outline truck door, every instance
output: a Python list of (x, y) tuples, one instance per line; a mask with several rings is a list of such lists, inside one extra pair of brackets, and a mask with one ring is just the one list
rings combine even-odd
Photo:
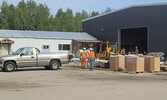
[(25, 67), (36, 66), (36, 56), (33, 51), (33, 48), (26, 48), (24, 49), (23, 49), (22, 53), (21, 53), (19, 58), (17, 60), (17, 65), (20, 67)]

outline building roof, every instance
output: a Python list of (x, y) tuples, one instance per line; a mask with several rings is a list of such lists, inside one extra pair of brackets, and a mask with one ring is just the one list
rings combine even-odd
[(75, 41), (79, 42), (92, 43), (98, 43), (103, 41), (97, 40), (77, 40)]
[(82, 20), (81, 22), (83, 22), (93, 19), (103, 16), (113, 13), (123, 10), (136, 7), (145, 7), (156, 6), (160, 6), (167, 5), (167, 1), (166, 3), (157, 3), (149, 4), (135, 5), (130, 6), (126, 7), (116, 10), (103, 14), (92, 17)]
[(86, 33), (82, 32), (83, 33), (77, 32), (60, 32), (44, 31), (29, 31), (13, 30), (0, 30), (0, 37), (3, 38), (37, 38), (42, 39), (40, 38), (47, 39), (66, 39), (81, 40), (97, 40), (96, 38)]

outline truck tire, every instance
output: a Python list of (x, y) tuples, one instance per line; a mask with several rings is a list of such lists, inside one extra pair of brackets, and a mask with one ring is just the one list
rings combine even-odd
[(49, 70), (50, 68), (50, 66), (45, 66), (44, 65), (45, 69)]
[(6, 62), (3, 69), (5, 72), (13, 72), (15, 70), (16, 66), (17, 65), (13, 62)]
[(4, 71), (4, 68), (2, 68), (2, 71)]
[(53, 70), (58, 70), (60, 66), (60, 62), (56, 60), (52, 60), (50, 63), (50, 69)]

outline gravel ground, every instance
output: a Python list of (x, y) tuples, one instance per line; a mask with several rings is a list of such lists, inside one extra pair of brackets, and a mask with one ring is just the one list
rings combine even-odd
[(166, 100), (167, 86), (167, 72), (152, 73), (130, 74), (122, 72), (118, 72), (110, 71), (105, 68), (97, 68), (93, 71), (83, 70), (78, 66), (72, 64), (68, 65), (63, 65), (60, 70), (54, 71), (46, 70), (42, 67), (36, 68), (28, 68), (20, 69), (14, 72), (10, 73), (0, 71), (0, 100), (112, 100)]

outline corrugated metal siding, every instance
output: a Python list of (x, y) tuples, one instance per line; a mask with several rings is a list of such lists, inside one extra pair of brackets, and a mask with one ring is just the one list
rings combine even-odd
[[(148, 35), (148, 52), (159, 51), (165, 52), (167, 55), (167, 45), (166, 47), (167, 39), (167, 22), (166, 24), (167, 16), (167, 5), (155, 5), (151, 6), (133, 7), (130, 8), (121, 10), (117, 12), (112, 13), (102, 16), (98, 17), (85, 21), (82, 22), (83, 30), (85, 32), (95, 37), (99, 40), (106, 41), (113, 41), (117, 42), (119, 33), (118, 35), (120, 29), (131, 28), (144, 27), (148, 27), (149, 30)], [(100, 31), (103, 27), (104, 31)]]
[(68, 32), (59, 32), (43, 31), (28, 31), (12, 30), (0, 30), (0, 37), (5, 38), (17, 37), (28, 38), (48, 38), (52, 39), (50, 38), (59, 39), (66, 39), (81, 40), (97, 40), (96, 38), (86, 33)]

